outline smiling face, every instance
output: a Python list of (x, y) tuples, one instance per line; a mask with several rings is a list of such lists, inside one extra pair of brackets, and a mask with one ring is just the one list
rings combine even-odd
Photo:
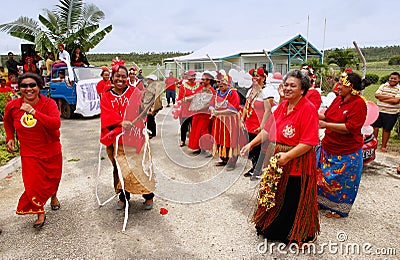
[(39, 86), (38, 86), (36, 81), (32, 78), (24, 78), (19, 85), (20, 93), (24, 99), (25, 101), (32, 102), (36, 101), (38, 99), (39, 91)]
[(352, 85), (348, 86), (343, 85), (342, 80), (340, 80), (340, 83), (338, 87), (338, 95), (343, 96), (341, 97), (346, 97), (351, 95), (351, 90), (352, 90), (351, 86)]
[(389, 85), (392, 86), (396, 86), (399, 82), (399, 76), (395, 75), (390, 75), (389, 80)]
[(110, 73), (108, 71), (104, 71), (102, 74), (102, 77), (104, 81), (108, 81), (110, 78)]
[(304, 90), (301, 89), (301, 80), (297, 78), (293, 77), (288, 77), (283, 85), (284, 98), (288, 100), (289, 100), (289, 102), (298, 100), (299, 99), (300, 99), (304, 91)]
[(122, 90), (126, 87), (127, 81), (127, 76), (128, 78), (127, 71), (122, 68), (120, 68), (114, 73), (113, 78), (113, 80), (114, 88), (118, 90)]

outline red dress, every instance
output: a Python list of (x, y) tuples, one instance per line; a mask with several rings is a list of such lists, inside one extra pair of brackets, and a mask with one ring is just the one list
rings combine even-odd
[(100, 95), (104, 93), (104, 92), (108, 90), (112, 87), (111, 85), (111, 81), (109, 80), (107, 81), (101, 80), (97, 83), (96, 87), (97, 93)]
[[(212, 148), (211, 132), (212, 124), (211, 126), (212, 121), (210, 118), (210, 113), (207, 106), (205, 109), (196, 112), (193, 116), (192, 123), (192, 127), (189, 139), (188, 148), (195, 150), (201, 149), (204, 150), (211, 150)], [(210, 88), (205, 88), (201, 85), (199, 92), (205, 92), (210, 91), (215, 97), (215, 91), (212, 87)]]
[(5, 108), (4, 125), (6, 132), (6, 141), (14, 139), (16, 132), (20, 145), (20, 151), (22, 167), (22, 174), (25, 190), (21, 196), (16, 211), (17, 214), (40, 214), (44, 213), (44, 206), (46, 202), (51, 196), (57, 192), (62, 172), (62, 155), (60, 139), (60, 128), (61, 124), (59, 111), (55, 101), (42, 95), (39, 95), (39, 101), (33, 106), (36, 111), (34, 116), (20, 110), (24, 98), (20, 98), (10, 101)]
[[(241, 138), (239, 125), (240, 119), (238, 113), (233, 115), (227, 115), (219, 116), (214, 119), (212, 130), (212, 136), (214, 139), (214, 154), (219, 153), (220, 158), (230, 158), (239, 154), (240, 147), (239, 146), (239, 138)], [(239, 110), (240, 101), (240, 97), (235, 89), (229, 88), (223, 95), (218, 90), (214, 99), (212, 105), (216, 110), (225, 110), (227, 109), (236, 112)]]

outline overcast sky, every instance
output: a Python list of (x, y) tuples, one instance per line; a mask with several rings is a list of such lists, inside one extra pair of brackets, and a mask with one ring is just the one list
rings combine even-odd
[[(373, 46), (385, 46), (400, 45), (400, 0), (373, 1), (369, 0), (351, 0), (345, 1), (323, 0), (297, 1), (289, 0), (283, 1), (269, 0), (204, 0), (200, 1), (172, 0), (161, 1), (148, 0), (138, 1), (130, 0), (122, 1), (86, 0), (86, 3), (92, 3), (98, 6), (105, 14), (105, 19), (101, 25), (101, 29), (112, 23), (113, 29), (99, 45), (89, 52), (94, 53), (149, 52), (178, 51), (194, 51), (212, 42), (220, 40), (257, 39), (272, 37), (282, 37), (282, 43), (287, 40), (299, 34), (307, 38), (307, 24), (309, 24), (308, 39), (314, 46), (321, 50), (336, 47), (352, 47), (352, 41), (356, 41), (360, 47)], [(2, 3), (3, 12), (0, 17), (0, 24), (12, 22), (22, 15), (38, 20), (38, 15), (43, 13), (43, 8), (54, 9), (59, 0), (18, 0), (17, 2), (9, 1)], [(21, 41), (0, 31), (0, 53), (4, 54), (10, 51), (20, 53), (20, 45)], [(325, 44), (324, 46), (324, 22), (326, 18)]]

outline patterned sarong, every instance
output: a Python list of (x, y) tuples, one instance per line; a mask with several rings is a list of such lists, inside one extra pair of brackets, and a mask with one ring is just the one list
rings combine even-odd
[(328, 209), (342, 216), (347, 216), (355, 200), (357, 194), (362, 172), (363, 161), (362, 156), (362, 149), (361, 149), (354, 153), (346, 155), (332, 155), (323, 150), (320, 146), (317, 152), (318, 190), (318, 202), (320, 206), (325, 209)]

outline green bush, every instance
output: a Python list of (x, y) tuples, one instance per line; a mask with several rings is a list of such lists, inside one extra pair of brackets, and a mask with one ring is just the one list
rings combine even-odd
[(0, 93), (0, 121), (4, 120), (3, 119), (5, 108), (6, 105), (11, 98), (11, 94), (10, 92), (6, 92), (4, 93)]
[(379, 76), (375, 74), (366, 74), (366, 77), (364, 77), (372, 83), (370, 84), (374, 84), (378, 83), (379, 79)]
[(390, 58), (388, 62), (388, 65), (400, 65), (400, 56), (395, 56), (391, 58)]
[(379, 82), (380, 84), (384, 84), (384, 83), (388, 82), (390, 75), (389, 74), (381, 77), (380, 76)]

